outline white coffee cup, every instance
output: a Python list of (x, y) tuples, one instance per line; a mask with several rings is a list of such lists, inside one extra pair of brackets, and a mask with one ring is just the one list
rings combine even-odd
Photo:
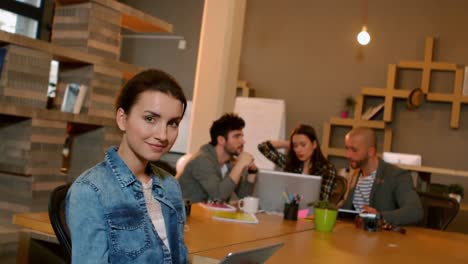
[(239, 200), (238, 205), (239, 209), (246, 213), (253, 214), (257, 213), (259, 204), (259, 199), (255, 197), (246, 197), (244, 198)]

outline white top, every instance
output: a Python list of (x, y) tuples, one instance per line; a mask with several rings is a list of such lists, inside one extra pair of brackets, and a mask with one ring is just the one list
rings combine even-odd
[(353, 200), (353, 204), (355, 209), (360, 212), (362, 211), (363, 205), (369, 205), (370, 199), (370, 195), (371, 191), (376, 175), (376, 170), (369, 175), (365, 177), (364, 178), (361, 174), (355, 188)]
[(162, 241), (169, 251), (170, 251), (165, 224), (164, 218), (162, 212), (160, 203), (153, 197), (152, 192), (152, 179), (147, 183), (142, 183), (142, 187), (147, 208), (149, 216), (156, 231)]
[(221, 174), (223, 179), (224, 179), (228, 171), (228, 167), (225, 163), (221, 168)]

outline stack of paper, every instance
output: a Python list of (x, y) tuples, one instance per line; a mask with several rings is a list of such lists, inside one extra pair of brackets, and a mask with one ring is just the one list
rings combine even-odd
[(217, 211), (227, 211), (232, 212), (236, 211), (236, 207), (226, 203), (201, 203), (201, 206), (207, 209)]
[(235, 222), (242, 223), (246, 223), (257, 224), (258, 220), (254, 214), (250, 214), (239, 212), (214, 211), (213, 215), (213, 219), (224, 221)]

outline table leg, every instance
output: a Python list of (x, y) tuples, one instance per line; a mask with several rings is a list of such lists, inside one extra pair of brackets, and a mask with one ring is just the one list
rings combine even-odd
[(22, 264), (29, 263), (29, 257), (30, 247), (31, 237), (29, 232), (25, 231), (21, 231), (18, 233), (19, 237), (17, 255), (17, 264)]

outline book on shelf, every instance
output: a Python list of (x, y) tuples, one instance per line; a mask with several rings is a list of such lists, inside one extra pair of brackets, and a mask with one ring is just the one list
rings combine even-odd
[(213, 214), (212, 218), (216, 220), (232, 222), (243, 223), (256, 224), (258, 223), (258, 219), (256, 218), (255, 214), (251, 214), (240, 212), (219, 211), (214, 211)]
[(5, 58), (7, 54), (7, 49), (4, 47), (0, 47), (0, 76), (3, 70), (3, 66), (5, 62)]
[(205, 203), (200, 203), (202, 207), (203, 207), (210, 210), (219, 211), (224, 211), (233, 212), (237, 210), (236, 207), (226, 203), (212, 202), (203, 202)]
[(382, 104), (374, 105), (370, 106), (363, 114), (361, 117), (362, 120), (370, 120), (378, 114), (384, 107), (384, 103), (380, 103)]
[(64, 112), (68, 112), (76, 114), (79, 114), (83, 105), (87, 89), (87, 86), (79, 84), (73, 83), (69, 83), (66, 87), (61, 107), (61, 111)]

